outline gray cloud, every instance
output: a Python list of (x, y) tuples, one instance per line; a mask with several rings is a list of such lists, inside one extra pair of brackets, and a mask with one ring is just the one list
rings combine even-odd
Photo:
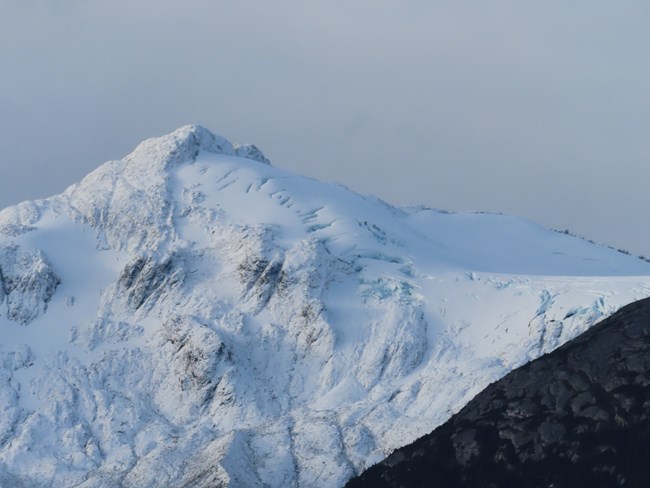
[(650, 46), (650, 6), (645, 2), (574, 1), (372, 1), (150, 0), (0, 0), (0, 206), (59, 192), (105, 160), (121, 157), (141, 140), (188, 123), (200, 123), (232, 140), (258, 144), (279, 166), (325, 180), (336, 181), (397, 203), (419, 202), (446, 209), (502, 211), (526, 216), (549, 226), (569, 229), (592, 238), (650, 256), (650, 227), (643, 225), (650, 205), (650, 163), (650, 67), (646, 61)]

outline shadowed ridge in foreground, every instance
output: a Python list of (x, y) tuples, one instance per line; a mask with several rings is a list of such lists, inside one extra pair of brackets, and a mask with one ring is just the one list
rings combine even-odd
[(629, 305), (564, 346), (514, 371), (479, 394), (462, 410), (439, 428), (410, 445), (396, 451), (385, 460), (348, 483), (347, 488), (378, 487), (504, 487), (517, 486), (540, 487), (650, 487), (650, 385), (650, 298)]

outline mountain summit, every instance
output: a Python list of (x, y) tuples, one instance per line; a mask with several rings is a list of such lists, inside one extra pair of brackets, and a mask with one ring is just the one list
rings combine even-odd
[(297, 176), (270, 165), (259, 149), (250, 145), (234, 145), (198, 126), (187, 126), (161, 138), (147, 140), (122, 160), (108, 162), (60, 195), (0, 211), (0, 409), (0, 485), (82, 487), (338, 487), (375, 462), (446, 421), (487, 384), (571, 339), (624, 304), (650, 295), (650, 264), (606, 248), (543, 228), (521, 218), (490, 214), (453, 214), (425, 208), (398, 208), (340, 187)]

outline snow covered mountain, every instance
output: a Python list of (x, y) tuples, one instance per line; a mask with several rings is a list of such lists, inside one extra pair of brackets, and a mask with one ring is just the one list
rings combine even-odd
[(395, 208), (375, 198), (360, 196), (345, 188), (290, 174), (272, 166), (255, 146), (235, 146), (200, 127), (188, 126), (162, 138), (147, 140), (122, 160), (108, 162), (59, 196), (7, 208), (0, 215), (0, 485), (15, 487), (338, 487), (376, 461), (446, 421), (487, 384), (570, 339), (625, 304), (650, 295), (650, 267), (648, 263), (574, 237), (547, 230), (520, 218), (488, 214), (452, 214), (424, 208)]

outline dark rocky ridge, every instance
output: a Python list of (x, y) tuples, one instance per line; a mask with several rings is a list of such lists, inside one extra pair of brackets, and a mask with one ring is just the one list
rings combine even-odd
[(650, 487), (650, 298), (629, 305), (564, 346), (516, 370), (484, 390), (456, 415), (432, 433), (401, 449), (347, 484), (347, 488), (384, 487), (554, 487)]

